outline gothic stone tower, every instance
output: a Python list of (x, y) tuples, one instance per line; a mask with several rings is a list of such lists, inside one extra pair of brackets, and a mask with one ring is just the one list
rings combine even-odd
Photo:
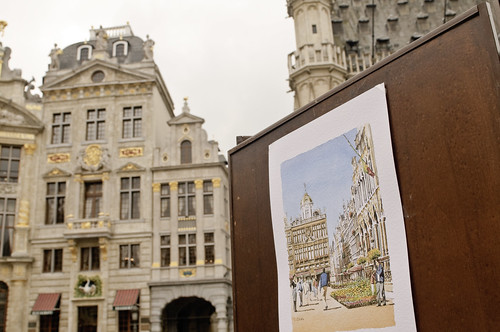
[(288, 55), (289, 77), (290, 88), (295, 92), (294, 101), (294, 109), (299, 108), (343, 82), (346, 76), (345, 57), (343, 50), (334, 44), (333, 34), (331, 22), (331, 15), (332, 5), (330, 0), (287, 0), (288, 15), (294, 18), (296, 41), (296, 50)]

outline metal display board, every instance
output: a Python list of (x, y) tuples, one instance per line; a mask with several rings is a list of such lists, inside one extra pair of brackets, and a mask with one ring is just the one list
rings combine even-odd
[(404, 215), (415, 317), (418, 331), (494, 331), (500, 326), (500, 317), (497, 312), (500, 301), (500, 240), (500, 68), (498, 39), (500, 10), (498, 2), (477, 6), (416, 41), (254, 136), (248, 138), (229, 152), (231, 187), (231, 218), (235, 331), (278, 331), (278, 285), (269, 192), (268, 147), (275, 141), (381, 83), (385, 83), (393, 152)]

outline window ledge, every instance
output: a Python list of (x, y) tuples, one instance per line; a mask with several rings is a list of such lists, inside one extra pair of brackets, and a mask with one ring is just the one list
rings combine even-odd
[(55, 144), (49, 143), (47, 147), (47, 148), (51, 149), (49, 148), (56, 148), (67, 147), (71, 147), (72, 145), (72, 143), (59, 143)]
[(118, 140), (118, 143), (137, 142), (141, 142), (145, 141), (145, 138), (143, 137), (135, 137), (133, 138), (122, 138)]
[(89, 140), (87, 141), (83, 141), (81, 144), (82, 146), (96, 144), (107, 144), (107, 140)]

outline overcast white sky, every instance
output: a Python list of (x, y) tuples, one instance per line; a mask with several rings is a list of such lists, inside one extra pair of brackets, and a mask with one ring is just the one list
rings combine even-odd
[(222, 154), (235, 146), (235, 137), (239, 135), (254, 135), (293, 111), (293, 94), (288, 92), (287, 54), (295, 49), (293, 20), (287, 17), (286, 0), (133, 0), (110, 1), (27, 0), (23, 1), (7, 1), (2, 7), (0, 18), (8, 23), (4, 36), (0, 36), (3, 45), (12, 48), (10, 67), (22, 69), (23, 78), (30, 80), (33, 75), (39, 87), (50, 62), (48, 55), (55, 42), (62, 48), (79, 41), (88, 40), (90, 27), (106, 27), (122, 25), (129, 21), (135, 35), (145, 39), (148, 33), (155, 42), (154, 55), (174, 102), (176, 116), (181, 112), (184, 97), (188, 97), (192, 114), (203, 117), (209, 139), (218, 140)]

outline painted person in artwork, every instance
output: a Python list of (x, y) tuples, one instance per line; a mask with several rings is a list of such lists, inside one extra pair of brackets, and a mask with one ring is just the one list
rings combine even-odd
[(381, 261), (377, 260), (378, 264), (377, 269), (375, 274), (376, 276), (376, 280), (377, 300), (377, 306), (381, 306), (382, 301), (384, 306), (386, 305), (386, 300), (384, 282), (384, 269), (383, 264)]
[(293, 308), (295, 313), (297, 310), (296, 311), (297, 303), (297, 284), (295, 281), (295, 276), (291, 279), (290, 284), (290, 285), (292, 292)]
[(327, 295), (328, 281), (328, 277), (326, 273), (324, 267), (321, 275), (320, 276), (320, 287), (323, 291), (323, 297), (325, 302), (325, 306), (324, 310), (326, 310), (328, 309), (327, 300)]

